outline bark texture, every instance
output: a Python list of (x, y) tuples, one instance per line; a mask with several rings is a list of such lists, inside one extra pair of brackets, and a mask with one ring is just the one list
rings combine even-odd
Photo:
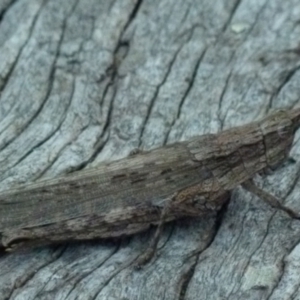
[[(258, 119), (274, 108), (300, 105), (300, 0), (294, 0), (161, 0), (78, 0), (1, 0), (0, 8), (0, 189), (4, 190), (18, 184), (77, 170), (94, 167), (102, 162), (124, 157), (135, 148), (149, 149), (205, 133), (213, 133)], [(167, 225), (159, 245), (158, 257), (138, 272), (131, 266), (145, 249), (153, 231), (116, 241), (97, 241), (48, 247), (12, 254), (0, 253), (0, 299), (69, 299), (188, 299), (300, 299), (300, 222), (289, 218), (282, 212), (273, 210), (257, 198), (241, 189), (236, 189), (228, 206), (216, 217), (183, 220)], [(296, 136), (292, 152), (295, 163), (286, 165), (269, 176), (257, 179), (261, 186), (283, 200), (286, 205), (300, 211), (300, 131)]]

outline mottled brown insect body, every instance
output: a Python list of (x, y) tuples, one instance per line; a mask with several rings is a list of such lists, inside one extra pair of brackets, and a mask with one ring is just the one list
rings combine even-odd
[(275, 167), (287, 158), (293, 141), (295, 131), (300, 125), (300, 109), (281, 110), (260, 121), (227, 130), (220, 133), (200, 136), (187, 141), (170, 145), (147, 152), (139, 152), (124, 159), (103, 165), (96, 169), (78, 172), (68, 176), (43, 181), (4, 192), (0, 194), (0, 222), (1, 244), (8, 249), (73, 240), (115, 237), (132, 234), (145, 230), (152, 224), (160, 224), (163, 214), (163, 222), (170, 221), (185, 216), (197, 216), (218, 211), (228, 199), (231, 190), (240, 185), (260, 196), (270, 204), (286, 211), (293, 217), (299, 217), (296, 213), (284, 207), (271, 195), (267, 196), (250, 181), (256, 173)]

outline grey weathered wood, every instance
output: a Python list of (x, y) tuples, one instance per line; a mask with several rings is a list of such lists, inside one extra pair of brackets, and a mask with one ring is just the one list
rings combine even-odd
[[(131, 150), (138, 147), (148, 149), (178, 140), (184, 140), (194, 135), (217, 131), (258, 119), (274, 108), (299, 105), (300, 87), (299, 27), (300, 0), (245, 1), (241, 0), (193, 1), (96, 1), (17, 0), (0, 2), (1, 15), (0, 32), (0, 188), (4, 190), (14, 185), (97, 165), (101, 162), (126, 156)], [(132, 270), (131, 264), (144, 249), (153, 231), (121, 241), (100, 241), (40, 249), (0, 256), (0, 299), (200, 299), (299, 299), (299, 249), (300, 223), (289, 218), (284, 213), (272, 210), (260, 200), (237, 188), (229, 205), (218, 218), (183, 220), (167, 227), (159, 246), (159, 258), (139, 272)], [(299, 132), (291, 152), (297, 163), (287, 165), (272, 175), (258, 180), (265, 188), (284, 200), (286, 204), (300, 211), (299, 189), (300, 159)]]

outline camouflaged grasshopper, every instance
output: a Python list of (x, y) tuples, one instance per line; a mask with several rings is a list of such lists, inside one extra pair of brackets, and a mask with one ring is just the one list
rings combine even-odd
[(300, 124), (300, 109), (278, 111), (259, 121), (227, 130), (217, 134), (209, 134), (196, 137), (188, 141), (176, 143), (146, 152), (139, 152), (123, 159), (105, 164), (97, 168), (78, 172), (60, 178), (45, 180), (0, 193), (0, 239), (2, 246), (9, 250), (23, 247), (77, 240), (118, 237), (134, 234), (146, 230), (152, 224), (159, 225), (151, 246), (141, 260), (146, 260), (153, 255), (163, 223), (187, 216), (198, 216), (218, 211), (228, 200), (233, 189), (240, 185), (271, 205), (286, 212), (293, 218), (299, 218), (299, 214), (284, 206), (274, 197), (256, 186), (251, 179), (255, 174), (273, 168), (287, 159), (294, 138), (294, 134)]

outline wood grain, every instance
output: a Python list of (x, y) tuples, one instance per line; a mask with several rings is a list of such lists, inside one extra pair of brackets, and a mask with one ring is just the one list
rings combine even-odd
[[(149, 150), (179, 141), (186, 141), (194, 136), (215, 133), (261, 119), (275, 109), (298, 106), (300, 97), (299, 47), (300, 43), (299, 22), (300, 0), (281, 1), (215, 0), (158, 0), (149, 1), (73, 0), (5, 0), (0, 2), (0, 191), (8, 190), (18, 185), (32, 183), (47, 177), (55, 178), (71, 171), (93, 168), (106, 162), (126, 157), (133, 148)], [(257, 197), (238, 187), (233, 190), (230, 202), (215, 216), (188, 217), (166, 224), (158, 248), (157, 257), (142, 270), (134, 273), (130, 265), (146, 248), (154, 232), (151, 230), (112, 242), (98, 240), (35, 248), (0, 255), (0, 299), (83, 300), (90, 299), (197, 300), (201, 297), (209, 300), (222, 299), (278, 299), (299, 298), (299, 246), (300, 224), (283, 213), (271, 208)], [(255, 184), (279, 199), (287, 206), (299, 212), (300, 176), (299, 130), (290, 153), (297, 163), (285, 165), (268, 176), (255, 176)]]

